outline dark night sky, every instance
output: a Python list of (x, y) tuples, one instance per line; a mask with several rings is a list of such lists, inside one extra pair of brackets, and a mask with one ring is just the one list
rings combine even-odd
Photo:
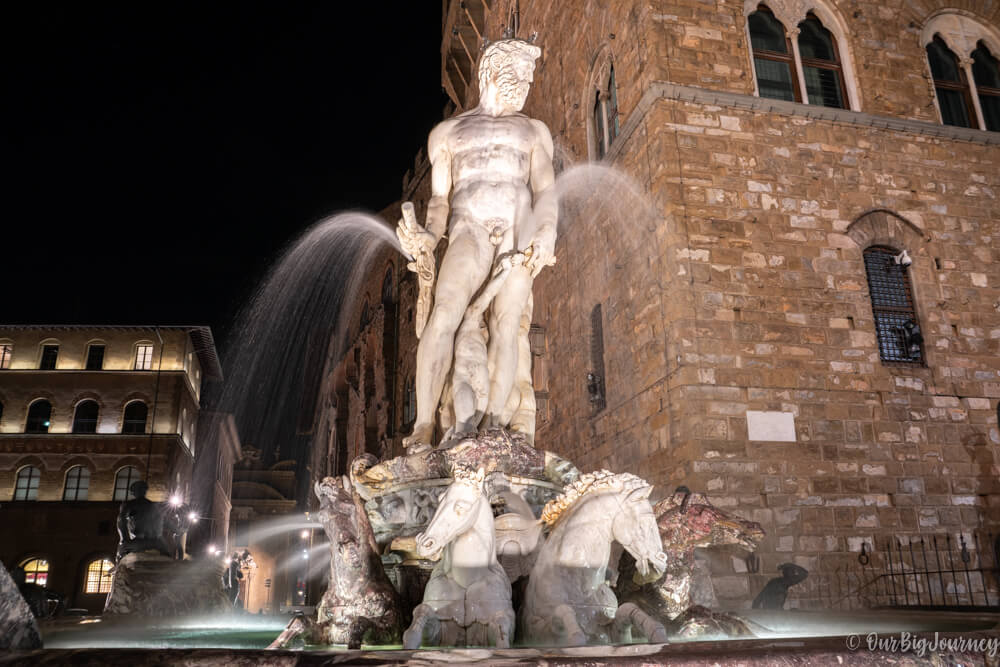
[(350, 2), (219, 3), (33, 3), (19, 11), (3, 10), (3, 128), (4, 189), (0, 244), (0, 322), (24, 324), (210, 324), (220, 344), (231, 322), (280, 250), (314, 221), (344, 207), (377, 210), (399, 198), (401, 178), (446, 104), (440, 85), (440, 2), (353, 3)]

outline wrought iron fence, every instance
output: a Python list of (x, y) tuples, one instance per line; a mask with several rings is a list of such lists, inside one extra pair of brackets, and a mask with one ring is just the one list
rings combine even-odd
[(823, 607), (841, 609), (894, 608), (985, 611), (1000, 611), (1000, 535), (978, 533), (953, 535), (902, 535), (890, 536), (863, 543), (854, 565), (839, 568), (814, 579), (815, 594)]

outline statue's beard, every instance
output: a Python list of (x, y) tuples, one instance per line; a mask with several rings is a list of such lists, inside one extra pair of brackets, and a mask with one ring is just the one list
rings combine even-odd
[(505, 106), (511, 108), (518, 110), (522, 108), (528, 94), (530, 87), (530, 82), (519, 79), (516, 75), (510, 72), (501, 72), (496, 78), (497, 100)]

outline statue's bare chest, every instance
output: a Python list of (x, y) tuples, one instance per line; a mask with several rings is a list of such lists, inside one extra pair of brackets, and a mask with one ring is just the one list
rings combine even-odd
[(500, 117), (480, 116), (470, 116), (460, 120), (450, 134), (449, 143), (450, 152), (454, 155), (465, 153), (480, 153), (496, 151), (530, 154), (533, 142), (534, 131), (529, 119), (521, 116)]

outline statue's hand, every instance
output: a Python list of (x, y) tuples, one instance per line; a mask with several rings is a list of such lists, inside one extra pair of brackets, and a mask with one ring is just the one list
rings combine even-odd
[(526, 266), (530, 270), (532, 278), (536, 277), (544, 267), (552, 265), (556, 263), (556, 258), (554, 254), (554, 240), (550, 240), (546, 238), (536, 237), (529, 248), (530, 254), (526, 262)]
[(436, 237), (417, 222), (404, 218), (399, 219), (396, 229), (396, 235), (404, 252), (413, 260), (419, 262), (423, 255), (432, 255), (437, 243)]

